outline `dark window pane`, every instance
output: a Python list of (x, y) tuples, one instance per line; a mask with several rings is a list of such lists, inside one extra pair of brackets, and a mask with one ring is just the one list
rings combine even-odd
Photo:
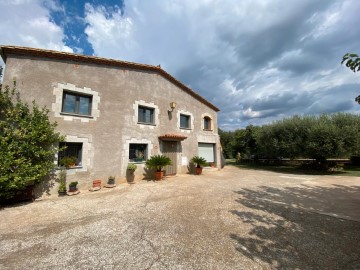
[(90, 107), (91, 103), (90, 101), (90, 97), (81, 97), (80, 95), (79, 100), (79, 114), (88, 115), (90, 115)]
[(60, 166), (61, 159), (63, 159), (65, 157), (76, 157), (76, 164), (77, 166), (81, 166), (82, 160), (82, 143), (77, 143), (61, 142), (59, 145), (60, 148), (66, 146), (66, 150), (65, 148), (64, 150), (59, 152), (58, 157), (58, 163)]
[(204, 129), (206, 129), (210, 130), (211, 128), (211, 119), (207, 117), (205, 117), (204, 120)]
[(150, 108), (143, 107), (139, 106), (138, 109), (138, 122), (147, 123), (154, 123), (154, 109)]
[(129, 149), (129, 160), (132, 162), (140, 162), (146, 160), (147, 154), (147, 144), (130, 144)]
[(180, 127), (183, 128), (190, 128), (190, 116), (186, 115), (180, 115)]
[(81, 95), (74, 93), (64, 92), (63, 97), (63, 103), (62, 112), (72, 113), (84, 115), (91, 115), (91, 113), (92, 97), (90, 96)]
[(76, 97), (73, 95), (65, 93), (64, 96), (64, 101), (63, 110), (64, 112), (75, 113), (76, 109)]

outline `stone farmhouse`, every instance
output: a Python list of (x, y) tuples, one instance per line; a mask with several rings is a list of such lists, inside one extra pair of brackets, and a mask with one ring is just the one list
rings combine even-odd
[(41, 106), (45, 106), (50, 110), (49, 119), (58, 123), (58, 131), (67, 138), (63, 144), (68, 147), (56, 157), (56, 163), (65, 156), (76, 156), (76, 166), (68, 170), (68, 181), (79, 181), (79, 188), (87, 188), (94, 178), (106, 180), (111, 175), (115, 175), (117, 183), (125, 180), (128, 163), (137, 163), (136, 179), (143, 179), (146, 174), (145, 162), (151, 155), (164, 154), (171, 158), (173, 165), (166, 167), (166, 174), (181, 174), (189, 172), (189, 160), (196, 155), (202, 156), (209, 162), (213, 162), (217, 168), (221, 169), (221, 148), (218, 134), (217, 117), (218, 108), (166, 72), (161, 67), (84, 55), (24, 47), (10, 46), (0, 46), (0, 52), (6, 66), (2, 85), (10, 85), (15, 78), (21, 99), (30, 103), (33, 99)]

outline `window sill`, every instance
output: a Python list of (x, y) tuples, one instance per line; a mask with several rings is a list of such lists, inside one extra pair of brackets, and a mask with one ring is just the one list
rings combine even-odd
[(203, 131), (214, 131), (211, 129), (203, 129)]
[(180, 129), (185, 130), (193, 130), (191, 128), (181, 127), (180, 128)]
[(145, 159), (144, 161), (129, 161), (129, 164), (145, 164), (146, 163)]
[(138, 124), (145, 125), (156, 126), (156, 124), (152, 123), (141, 122), (137, 122)]
[(88, 115), (84, 115), (72, 113), (61, 112), (60, 115), (69, 116), (73, 116), (77, 117), (88, 118), (92, 119), (95, 117)]

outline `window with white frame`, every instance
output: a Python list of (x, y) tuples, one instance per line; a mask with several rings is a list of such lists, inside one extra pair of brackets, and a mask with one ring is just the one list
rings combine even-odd
[(190, 129), (191, 128), (190, 123), (191, 123), (191, 119), (190, 115), (180, 114), (180, 128), (186, 129)]
[(154, 108), (152, 108), (138, 105), (138, 122), (141, 123), (149, 124), (153, 124), (155, 123), (154, 114)]
[(63, 93), (62, 106), (62, 112), (65, 113), (76, 114), (80, 115), (91, 116), (92, 99), (92, 95), (87, 95), (76, 93), (77, 92), (64, 91)]
[(148, 145), (146, 144), (130, 143), (129, 146), (129, 161), (132, 162), (142, 162), (146, 160), (147, 158)]
[(204, 122), (203, 121), (204, 125), (204, 130), (211, 130), (212, 126), (211, 128), (211, 118), (207, 116), (205, 116), (203, 120)]
[(58, 165), (65, 165), (63, 164), (66, 158), (68, 161), (73, 160), (73, 162), (68, 165), (75, 166), (82, 166), (82, 155), (83, 143), (73, 142), (60, 142), (59, 144), (59, 148), (62, 149), (59, 153), (58, 156)]

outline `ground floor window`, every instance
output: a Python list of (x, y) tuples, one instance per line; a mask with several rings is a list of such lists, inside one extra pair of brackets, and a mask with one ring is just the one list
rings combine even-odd
[(129, 147), (129, 161), (132, 162), (141, 162), (146, 160), (147, 154), (147, 144), (130, 144)]
[(59, 152), (58, 159), (58, 165), (64, 165), (69, 162), (70, 167), (73, 166), (82, 166), (82, 153), (83, 143), (62, 142), (59, 145), (60, 149), (65, 147), (65, 149)]

